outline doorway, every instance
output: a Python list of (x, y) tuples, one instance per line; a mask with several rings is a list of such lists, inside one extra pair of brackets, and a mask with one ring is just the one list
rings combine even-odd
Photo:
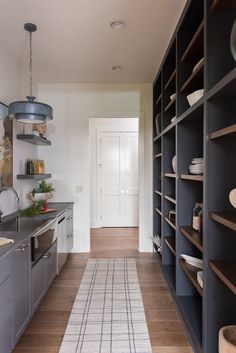
[(139, 118), (95, 118), (90, 120), (90, 139), (91, 187), (90, 191), (91, 199), (91, 220), (92, 238), (96, 237), (101, 237), (102, 234), (106, 235), (119, 234), (128, 238), (136, 234), (137, 242), (133, 241), (134, 247), (137, 251), (138, 245), (139, 205), (139, 144), (138, 140), (139, 130)]

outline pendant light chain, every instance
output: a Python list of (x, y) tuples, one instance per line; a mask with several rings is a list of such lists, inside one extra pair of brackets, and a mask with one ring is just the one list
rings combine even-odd
[(47, 104), (40, 102), (35, 102), (35, 97), (33, 97), (33, 63), (32, 40), (32, 34), (37, 31), (37, 26), (33, 23), (25, 23), (24, 28), (29, 34), (29, 76), (27, 77), (29, 84), (29, 95), (26, 96), (26, 101), (18, 101), (10, 103), (8, 109), (9, 116), (14, 117), (18, 122), (23, 123), (37, 124), (44, 123), (49, 120), (53, 119), (53, 110), (51, 106)]
[(32, 84), (33, 86), (32, 81), (32, 32), (30, 32), (30, 55), (29, 70), (29, 75), (30, 83), (29, 81), (30, 87), (30, 95), (32, 98), (33, 93), (32, 95)]

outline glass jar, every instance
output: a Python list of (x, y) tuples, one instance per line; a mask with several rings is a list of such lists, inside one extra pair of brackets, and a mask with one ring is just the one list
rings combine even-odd
[(192, 226), (193, 229), (199, 232), (201, 232), (202, 228), (202, 211), (203, 207), (202, 203), (196, 203), (194, 208), (193, 209)]

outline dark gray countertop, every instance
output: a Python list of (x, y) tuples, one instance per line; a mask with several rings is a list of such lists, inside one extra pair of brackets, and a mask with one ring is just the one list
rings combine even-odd
[[(9, 244), (0, 246), (0, 261), (9, 254), (15, 249), (23, 242), (27, 242), (34, 231), (37, 228), (49, 219), (58, 217), (61, 213), (67, 209), (68, 207), (73, 206), (73, 202), (52, 202), (48, 204), (49, 208), (55, 208), (56, 211), (32, 217), (22, 217), (20, 220), (21, 224), (20, 231), (0, 231), (0, 237), (6, 237), (14, 240), (14, 243)], [(2, 218), (2, 223), (5, 223), (7, 221), (12, 220), (19, 215), (19, 211), (15, 213)]]

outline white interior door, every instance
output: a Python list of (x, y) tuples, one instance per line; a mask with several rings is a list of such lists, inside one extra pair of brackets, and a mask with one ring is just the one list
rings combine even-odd
[(100, 169), (100, 194), (101, 222), (101, 226), (108, 227), (117, 227), (138, 226), (138, 133), (126, 132), (102, 132), (100, 140)]

